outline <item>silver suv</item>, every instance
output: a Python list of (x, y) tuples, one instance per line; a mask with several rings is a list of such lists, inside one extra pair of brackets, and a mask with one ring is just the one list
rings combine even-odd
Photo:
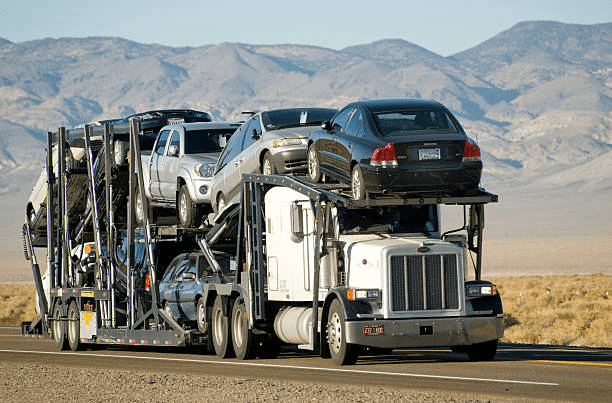
[(320, 126), (322, 122), (330, 119), (337, 111), (336, 109), (318, 108), (294, 108), (290, 109), (281, 109), (255, 113), (236, 131), (221, 154), (215, 168), (212, 185), (211, 202), (214, 211), (219, 212), (223, 210), (227, 203), (238, 198), (240, 194), (241, 174), (246, 173), (259, 173), (267, 174), (303, 172), (307, 172), (307, 143), (310, 132)]

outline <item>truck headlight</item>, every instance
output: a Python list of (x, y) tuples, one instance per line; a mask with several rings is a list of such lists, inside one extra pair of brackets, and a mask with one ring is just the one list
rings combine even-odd
[(211, 177), (213, 174), (214, 168), (214, 164), (212, 163), (204, 163), (200, 164), (196, 164), (194, 168), (195, 173), (201, 177)]
[(373, 300), (377, 301), (381, 300), (381, 291), (378, 289), (357, 289), (349, 288), (347, 291), (347, 299), (351, 301), (360, 300)]
[(273, 142), (273, 147), (276, 148), (284, 146), (293, 145), (298, 145), (302, 144), (302, 140), (298, 138), (283, 138), (285, 139), (280, 139)]
[(471, 282), (466, 284), (466, 296), (474, 298), (474, 297), (478, 297), (493, 296), (497, 295), (497, 289), (496, 285), (489, 282)]

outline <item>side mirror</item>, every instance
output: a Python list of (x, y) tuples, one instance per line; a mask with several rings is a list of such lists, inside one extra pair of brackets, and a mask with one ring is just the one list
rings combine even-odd
[(291, 222), (291, 240), (296, 243), (298, 243), (302, 241), (304, 237), (303, 220), (303, 215), (302, 206), (295, 201), (291, 206), (291, 212), (290, 216)]
[(195, 280), (196, 277), (194, 273), (188, 272), (182, 274), (182, 278), (184, 281), (187, 280), (191, 280), (191, 281)]
[(254, 130), (253, 128), (252, 135), (251, 137), (256, 140), (260, 138), (260, 136), (255, 128)]
[(321, 125), (321, 129), (328, 131), (328, 132), (332, 130), (332, 126), (330, 121), (324, 121)]
[(168, 156), (170, 156), (174, 157), (178, 156), (179, 150), (177, 145), (170, 145), (168, 148)]

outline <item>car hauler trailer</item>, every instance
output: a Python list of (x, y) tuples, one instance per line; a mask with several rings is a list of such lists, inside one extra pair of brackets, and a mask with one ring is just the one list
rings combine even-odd
[[(464, 352), (473, 360), (491, 360), (495, 356), (498, 339), (503, 336), (502, 302), (494, 284), (481, 279), (484, 215), (484, 205), (498, 200), (497, 196), (481, 189), (469, 195), (434, 193), (419, 195), (390, 196), (354, 201), (341, 186), (330, 184), (313, 185), (295, 176), (243, 174), (241, 201), (219, 213), (214, 226), (192, 230), (151, 224), (147, 213), (144, 227), (137, 229), (134, 217), (137, 189), (144, 191), (136, 122), (130, 127), (130, 153), (127, 180), (110, 166), (112, 126), (105, 126), (104, 145), (97, 158), (106, 160), (102, 172), (95, 171), (88, 125), (83, 130), (87, 159), (87, 196), (81, 216), (73, 226), (66, 201), (71, 174), (62, 165), (65, 153), (61, 129), (59, 133), (58, 174), (54, 175), (53, 164), (47, 164), (47, 232), (48, 268), (51, 286), (48, 298), (43, 289), (27, 219), (25, 225), (26, 255), (31, 261), (42, 313), (34, 323), (24, 325), (24, 334), (51, 335), (59, 348), (77, 349), (86, 343), (184, 346), (201, 343), (223, 358), (234, 356), (240, 359), (275, 356), (283, 342), (333, 358), (340, 365), (354, 362), (362, 351), (388, 351), (395, 348), (438, 346)], [(161, 308), (157, 286), (164, 263), (180, 252), (199, 248), (215, 272), (213, 281), (203, 286), (201, 298), (207, 327), (203, 332), (180, 325)], [(72, 258), (76, 245), (92, 244), (94, 271), (88, 283), (78, 282)], [(463, 227), (441, 233), (440, 205), (463, 205)], [(124, 265), (116, 259), (121, 244), (126, 256)], [(127, 201), (126, 215), (117, 214), (118, 205)], [(475, 266), (473, 276), (468, 273), (469, 261)], [(47, 150), (53, 150), (50, 135)], [(123, 191), (125, 201), (115, 196)]]

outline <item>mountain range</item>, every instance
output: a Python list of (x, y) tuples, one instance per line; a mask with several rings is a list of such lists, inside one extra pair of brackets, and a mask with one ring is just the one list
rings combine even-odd
[(116, 118), (151, 109), (187, 107), (207, 111), (217, 120), (242, 120), (241, 111), (296, 106), (322, 106), (339, 108), (354, 99), (400, 97), (430, 98), (442, 102), (459, 118), (469, 135), (477, 139), (482, 149), (484, 162), (483, 185), (490, 188), (513, 189), (526, 195), (541, 191), (612, 196), (612, 24), (576, 25), (542, 21), (520, 23), (472, 48), (446, 58), (405, 40), (386, 40), (335, 50), (319, 47), (287, 44), (259, 45), (224, 43), (199, 47), (173, 47), (138, 43), (119, 38), (102, 37), (45, 39), (15, 43), (0, 38), (0, 196), (29, 190), (43, 165), (45, 133), (61, 126), (71, 127), (96, 120)]

